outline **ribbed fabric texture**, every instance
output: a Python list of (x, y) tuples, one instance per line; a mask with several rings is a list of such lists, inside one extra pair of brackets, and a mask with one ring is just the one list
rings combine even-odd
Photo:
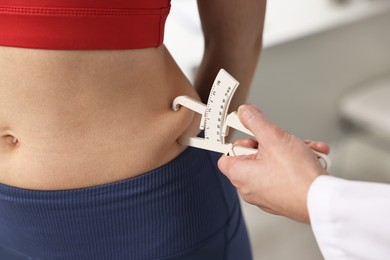
[[(237, 196), (235, 190), (216, 168), (217, 155), (202, 150), (189, 148), (176, 159), (162, 167), (138, 177), (110, 184), (88, 188), (59, 191), (37, 191), (20, 189), (0, 184), (0, 244), (29, 256), (39, 259), (158, 259), (179, 254), (197, 247), (225, 229), (235, 208), (239, 207)], [(227, 240), (233, 235), (226, 231)], [(241, 213), (237, 213), (240, 219)]]
[(157, 47), (163, 43), (165, 22), (170, 10), (170, 0), (114, 0), (110, 1), (104, 0), (0, 0), (0, 46), (46, 49), (74, 50), (133, 49)]

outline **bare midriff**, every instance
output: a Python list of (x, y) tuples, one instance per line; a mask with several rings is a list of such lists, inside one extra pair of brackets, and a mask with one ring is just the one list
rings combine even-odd
[(176, 142), (180, 135), (194, 135), (198, 133), (199, 119), (194, 113), (184, 108), (175, 113), (170, 109), (175, 96), (186, 95), (197, 98), (197, 94), (163, 45), (157, 48), (133, 50), (87, 51), (42, 50), (5, 47), (0, 47), (0, 183), (21, 188), (40, 190), (57, 190), (87, 187), (114, 182), (134, 177), (164, 165), (179, 155), (186, 148)]

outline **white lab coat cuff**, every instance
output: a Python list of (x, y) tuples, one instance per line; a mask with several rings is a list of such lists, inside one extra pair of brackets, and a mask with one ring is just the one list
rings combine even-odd
[(311, 223), (316, 240), (325, 259), (345, 259), (345, 253), (339, 247), (331, 244), (338, 240), (332, 238), (337, 237), (337, 234), (335, 225), (337, 225), (332, 214), (332, 204), (337, 200), (334, 196), (339, 188), (340, 183), (340, 179), (330, 176), (324, 176), (326, 175), (317, 177), (310, 187), (308, 194), (308, 209)]
[(390, 185), (386, 184), (355, 181), (350, 181), (330, 176), (319, 176), (312, 184), (308, 193), (308, 209), (314, 234), (324, 257), (328, 260), (359, 259), (377, 259), (390, 260)]

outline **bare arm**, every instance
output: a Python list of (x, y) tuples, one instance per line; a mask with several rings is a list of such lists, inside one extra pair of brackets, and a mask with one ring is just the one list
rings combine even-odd
[(205, 53), (195, 81), (195, 87), (199, 94), (203, 102), (207, 102), (209, 92), (215, 77), (220, 68), (224, 68), (240, 82), (240, 86), (231, 104), (231, 108), (236, 110), (238, 106), (245, 102), (259, 56), (262, 45), (262, 37), (266, 4), (266, 0), (247, 0), (243, 1), (223, 0), (198, 0), (199, 11), (205, 38)]

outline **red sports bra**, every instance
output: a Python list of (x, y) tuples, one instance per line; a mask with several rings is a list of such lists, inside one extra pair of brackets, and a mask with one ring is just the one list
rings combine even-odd
[(113, 49), (133, 49), (155, 47), (159, 46), (163, 41), (165, 22), (170, 9), (170, 0), (0, 0), (0, 46), (8, 46), (29, 48), (70, 50)]

